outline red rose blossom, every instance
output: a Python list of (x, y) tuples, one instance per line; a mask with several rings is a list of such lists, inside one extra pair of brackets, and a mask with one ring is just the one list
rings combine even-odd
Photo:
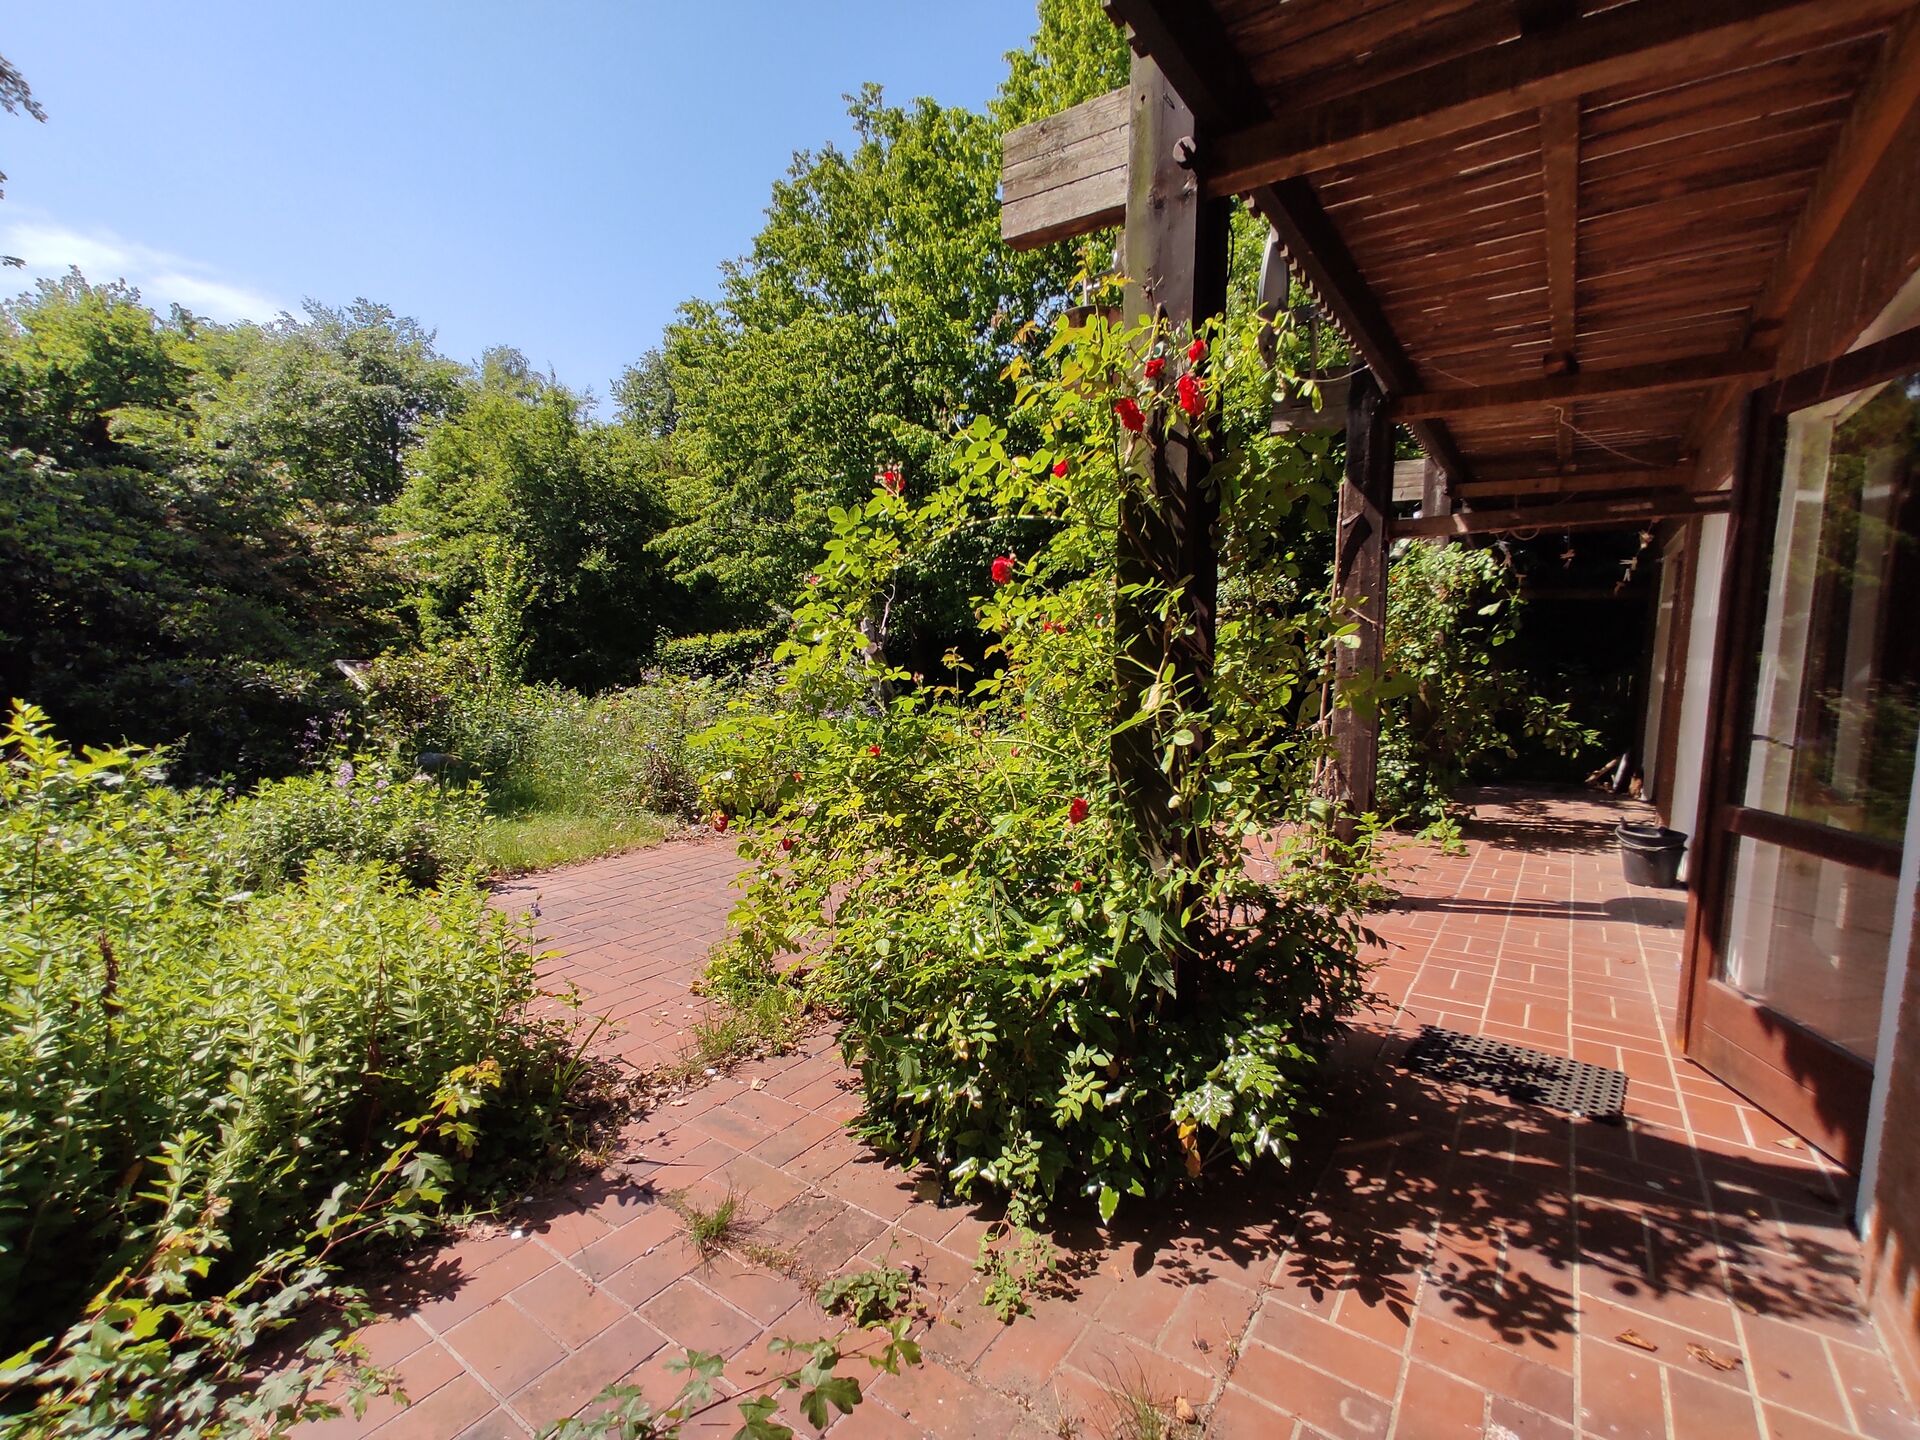
[(1120, 423), (1137, 435), (1147, 427), (1147, 417), (1140, 413), (1140, 404), (1130, 395), (1126, 395), (1114, 402), (1113, 413), (1120, 417)]
[(1082, 889), (1082, 882), (1077, 879), (1071, 882), (1071, 889), (1073, 893), (1080, 893)]
[(881, 472), (880, 481), (884, 488), (896, 495), (902, 494), (904, 489), (904, 481), (900, 472), (890, 468)]
[(783, 835), (780, 840), (780, 847), (783, 852), (790, 852), (794, 847), (794, 840), (792, 836), (788, 835)]
[(1076, 796), (1070, 802), (1068, 814), (1069, 823), (1076, 826), (1085, 821), (1090, 813), (1090, 806), (1084, 798)]
[(1147, 360), (1144, 367), (1144, 375), (1149, 380), (1155, 380), (1163, 373), (1165, 366), (1164, 357), (1154, 356)]
[(1204, 359), (1208, 352), (1208, 348), (1203, 338), (1195, 337), (1186, 351), (1187, 357), (1190, 363), (1197, 364)]
[(1069, 472), (1069, 462), (1065, 459), (1061, 459), (1052, 466), (1052, 474), (1057, 478), (1065, 479)]
[(996, 585), (1005, 585), (1012, 579), (1015, 567), (1015, 560), (1010, 556), (995, 557), (990, 566), (991, 578)]
[(1190, 373), (1184, 373), (1179, 378), (1177, 385), (1177, 396), (1180, 407), (1190, 415), (1197, 418), (1203, 413), (1205, 406), (1202, 388), (1198, 380)]
[(882, 746), (875, 744), (868, 747), (868, 752), (870, 756), (879, 757), (882, 753)]
[(712, 820), (712, 826), (717, 833), (725, 833), (730, 823), (730, 817), (724, 812), (716, 812)]

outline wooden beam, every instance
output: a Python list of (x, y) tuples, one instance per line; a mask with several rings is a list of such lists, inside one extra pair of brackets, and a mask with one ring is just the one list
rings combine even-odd
[[(1247, 198), (1278, 233), (1292, 262), (1389, 393), (1419, 388), (1417, 376), (1334, 226), (1307, 184), (1266, 187)], [(1153, 56), (1195, 112), (1218, 128), (1253, 125), (1269, 116), (1266, 99), (1210, 6), (1183, 0), (1105, 0), (1106, 14), (1129, 27), (1135, 52)], [(1443, 425), (1424, 423), (1410, 427), (1422, 449), (1439, 463), (1451, 480), (1466, 477), (1465, 460)], [(1196, 152), (1204, 156), (1212, 142), (1210, 137)]]
[(1215, 134), (1265, 117), (1269, 113), (1265, 100), (1212, 7), (1187, 0), (1104, 0), (1103, 7), (1110, 20), (1127, 28), (1136, 54), (1151, 56), (1177, 92), (1188, 103), (1197, 122)]
[[(1892, 143), (1920, 101), (1920, 13), (1914, 13), (1892, 32), (1878, 65), (1861, 88), (1760, 295), (1748, 316), (1747, 338), (1776, 339), (1772, 332), (1784, 321)], [(1689, 436), (1690, 448), (1699, 448), (1716, 425), (1727, 416), (1742, 387), (1730, 385), (1712, 395), (1702, 409)]]
[(1027, 250), (1120, 224), (1125, 214), (1129, 116), (1128, 91), (1122, 88), (1009, 132), (1004, 140), (1001, 183), (1003, 240), (1015, 249)]
[(1379, 708), (1376, 690), (1383, 662), (1388, 577), (1386, 555), (1394, 474), (1391, 425), (1387, 419), (1382, 395), (1371, 373), (1356, 374), (1349, 392), (1345, 466), (1339, 490), (1334, 577), (1336, 615), (1358, 622), (1353, 644), (1334, 647), (1334, 705), (1329, 719), (1334, 749), (1321, 785), (1321, 794), (1336, 806), (1336, 834), (1350, 842), (1357, 832), (1357, 818), (1374, 809), (1378, 766)]
[[(1279, 236), (1291, 260), (1388, 393), (1401, 393), (1419, 389), (1419, 377), (1335, 228), (1306, 180), (1258, 189), (1249, 196), (1250, 203)], [(1440, 464), (1452, 483), (1467, 477), (1466, 462), (1443, 424), (1423, 422), (1409, 425), (1422, 449)]]
[(1391, 500), (1395, 505), (1422, 500), (1426, 479), (1431, 462), (1424, 459), (1394, 460), (1392, 467)]
[(1816, 271), (1821, 258), (1887, 150), (1920, 100), (1920, 15), (1910, 15), (1889, 39), (1885, 53), (1861, 90), (1775, 266), (1767, 286), (1752, 313), (1750, 327), (1757, 331), (1782, 320)]
[[(1114, 672), (1119, 716), (1136, 715), (1145, 705), (1145, 695), (1171, 672), (1173, 695), (1161, 715), (1204, 712), (1213, 677), (1218, 578), (1215, 539), (1220, 492), (1209, 476), (1210, 455), (1189, 430), (1156, 417), (1146, 434), (1133, 437), (1130, 464), (1143, 469), (1145, 483), (1123, 486), (1117, 515)], [(1195, 133), (1195, 116), (1151, 58), (1135, 58), (1130, 85), (1128, 192), (1122, 242), (1128, 316), (1161, 315), (1174, 327), (1197, 325), (1226, 311), (1230, 204), (1203, 196), (1195, 175), (1177, 158), (1175, 140)], [(1198, 831), (1183, 825), (1177, 808), (1190, 765), (1203, 764), (1208, 742), (1173, 747), (1162, 721), (1116, 728), (1109, 743), (1109, 768), (1143, 849), (1156, 868), (1197, 866)]]
[(1693, 467), (1674, 467), (1663, 469), (1632, 469), (1544, 474), (1539, 473), (1503, 479), (1482, 475), (1458, 488), (1462, 497), (1469, 500), (1498, 496), (1576, 494), (1625, 490), (1690, 488), (1694, 473)]
[(1457, 538), (1533, 530), (1555, 531), (1582, 528), (1631, 527), (1668, 519), (1685, 519), (1725, 512), (1729, 506), (1728, 492), (1682, 492), (1667, 496), (1484, 510), (1457, 511), (1453, 514), (1392, 521), (1392, 538)]
[[(1548, 291), (1552, 353), (1548, 357), (1549, 374), (1572, 374), (1578, 370), (1576, 304), (1580, 103), (1577, 99), (1549, 103), (1540, 111), (1543, 192), (1548, 273)], [(1556, 426), (1556, 455), (1562, 467), (1573, 462), (1574, 416), (1568, 412)]]
[(1828, 37), (1862, 33), (1900, 17), (1909, 0), (1629, 0), (1618, 5), (1297, 112), (1283, 112), (1216, 139), (1201, 160), (1213, 193), (1242, 194), (1267, 184), (1364, 159), (1610, 87), (1655, 81), (1704, 59), (1747, 63), (1809, 47)]
[(1451, 415), (1485, 415), (1498, 412), (1535, 409), (1581, 399), (1622, 396), (1703, 387), (1725, 379), (1769, 375), (1774, 361), (1770, 355), (1750, 351), (1596, 370), (1505, 384), (1435, 390), (1403, 395), (1390, 402), (1393, 419), (1409, 422)]

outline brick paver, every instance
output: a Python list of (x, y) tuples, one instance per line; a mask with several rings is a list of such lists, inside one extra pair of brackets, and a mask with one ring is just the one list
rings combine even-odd
[[(573, 1411), (622, 1378), (663, 1399), (677, 1387), (665, 1364), (685, 1344), (724, 1352), (730, 1386), (753, 1387), (777, 1372), (771, 1337), (812, 1338), (835, 1328), (813, 1305), (804, 1275), (878, 1262), (917, 1267), (931, 1313), (922, 1368), (876, 1381), (835, 1436), (1025, 1437), (1121, 1433), (1116, 1395), (1144, 1391), (1171, 1412), (1184, 1400), (1216, 1437), (1650, 1437), (1849, 1436), (1920, 1440), (1920, 1425), (1855, 1303), (1859, 1256), (1841, 1205), (1843, 1176), (1675, 1052), (1669, 1035), (1679, 970), (1681, 898), (1624, 887), (1609, 831), (1622, 807), (1579, 797), (1489, 792), (1461, 856), (1407, 851), (1397, 906), (1377, 917), (1380, 1009), (1356, 1028), (1327, 1110), (1339, 1121), (1289, 1172), (1223, 1178), (1199, 1194), (1123, 1212), (1111, 1229), (1063, 1221), (1061, 1292), (1009, 1327), (983, 1309), (971, 1263), (987, 1219), (864, 1152), (843, 1130), (859, 1099), (827, 1036), (715, 1080), (629, 1124), (615, 1162), (546, 1196), (512, 1227), (471, 1235), (419, 1261), (366, 1339), (375, 1358), (396, 1368), (412, 1401), (319, 1428), (380, 1439), (521, 1436)], [(688, 987), (724, 925), (738, 863), (730, 847), (709, 838), (514, 882), (501, 903), (537, 907), (551, 973), (620, 1025), (595, 1043), (641, 1067), (672, 1058), (701, 1003)], [(1485, 1032), (1627, 1071), (1629, 1123), (1592, 1125), (1415, 1077), (1393, 1063), (1422, 1022)], [(663, 1196), (734, 1190), (753, 1229), (732, 1254), (703, 1262)], [(730, 1407), (693, 1433), (732, 1434)]]

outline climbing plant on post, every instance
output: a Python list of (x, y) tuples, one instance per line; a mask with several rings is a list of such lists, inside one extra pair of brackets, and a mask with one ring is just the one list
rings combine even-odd
[[(1129, 320), (1152, 320), (1142, 373), (1162, 402), (1144, 411), (1129, 397), (1117, 410), (1130, 436), (1128, 466), (1140, 480), (1120, 493), (1116, 542), (1115, 658), (1116, 726), (1109, 749), (1112, 777), (1148, 863), (1160, 871), (1197, 869), (1201, 849), (1190, 817), (1179, 814), (1182, 792), (1209, 750), (1203, 717), (1213, 676), (1218, 590), (1216, 535), (1220, 506), (1206, 421), (1217, 409), (1217, 390), (1204, 384), (1208, 326), (1226, 310), (1229, 204), (1205, 198), (1191, 165), (1197, 149), (1195, 117), (1152, 60), (1136, 56), (1131, 70), (1128, 193), (1122, 250)], [(1167, 336), (1189, 335), (1186, 349), (1168, 347)]]

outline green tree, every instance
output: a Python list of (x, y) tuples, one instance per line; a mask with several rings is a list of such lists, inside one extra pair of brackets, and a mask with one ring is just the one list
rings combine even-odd
[(490, 350), (458, 409), (431, 426), (411, 460), (408, 484), (389, 514), (418, 584), (428, 632), (455, 619), (485, 588), (488, 569), (498, 554), (513, 554), (526, 590), (527, 668), (530, 677), (594, 689), (634, 678), (672, 601), (651, 544), (665, 520), (658, 471), (667, 442), (629, 426), (592, 424), (579, 396), (534, 373), (517, 351)]
[[(759, 623), (806, 575), (829, 532), (830, 511), (865, 497), (878, 474), (892, 469), (915, 494), (941, 482), (953, 429), (980, 415), (1002, 420), (1013, 412), (1013, 391), (1001, 372), (1015, 355), (1036, 356), (1039, 328), (1065, 303), (1083, 259), (1073, 246), (1017, 255), (999, 240), (998, 180), (1004, 129), (1125, 82), (1126, 42), (1091, 0), (1045, 0), (1033, 47), (1011, 56), (1008, 85), (987, 116), (923, 99), (906, 106), (890, 105), (875, 85), (848, 99), (855, 144), (797, 153), (787, 177), (775, 186), (765, 225), (746, 256), (725, 266), (718, 300), (688, 304), (665, 338), (665, 369), (684, 477), (671, 491), (676, 525), (661, 544), (676, 574), (700, 598), (703, 629)], [(936, 555), (901, 581), (905, 616), (948, 634), (965, 597), (951, 585), (952, 555)]]

